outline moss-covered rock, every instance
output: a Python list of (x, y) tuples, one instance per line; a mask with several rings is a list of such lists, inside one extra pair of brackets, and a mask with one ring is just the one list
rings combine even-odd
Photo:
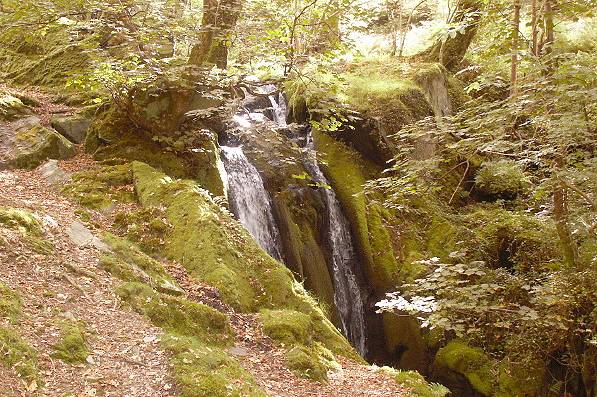
[(51, 356), (70, 364), (76, 364), (85, 363), (89, 354), (85, 325), (82, 321), (66, 320), (60, 324), (60, 340), (53, 347), (54, 351)]
[(461, 391), (457, 391), (462, 384), (460, 377), (464, 377), (467, 380), (474, 392), (479, 393), (484, 396), (493, 396), (497, 382), (495, 382), (496, 377), (493, 371), (492, 361), (489, 358), (481, 349), (471, 347), (463, 343), (456, 341), (452, 341), (438, 351), (433, 364), (434, 377), (449, 388), (458, 395), (465, 395), (469, 392)]
[(113, 226), (117, 233), (138, 244), (143, 251), (150, 254), (156, 254), (164, 248), (167, 235), (172, 226), (167, 220), (163, 209), (156, 207), (149, 207), (131, 211), (120, 212), (115, 215)]
[(501, 160), (499, 161), (489, 161), (482, 164), (475, 177), (475, 188), (477, 193), (489, 199), (513, 199), (524, 192), (530, 185), (530, 180), (518, 162), (507, 160)]
[(112, 105), (98, 114), (93, 120), (86, 137), (85, 144), (86, 151), (93, 154), (94, 158), (106, 162), (120, 162), (141, 161), (154, 167), (173, 177), (194, 179), (203, 187), (216, 196), (225, 196), (224, 187), (220, 172), (221, 162), (217, 145), (217, 136), (208, 129), (196, 129), (196, 126), (184, 133), (178, 132), (167, 135), (154, 135), (159, 133), (144, 129), (132, 122), (125, 109), (116, 105)]
[(103, 240), (109, 247), (111, 252), (102, 256), (99, 262), (99, 266), (110, 273), (124, 281), (134, 282), (142, 282), (161, 292), (172, 295), (180, 295), (185, 292), (181, 288), (164, 269), (160, 262), (150, 257), (143, 252), (134, 244), (125, 239), (106, 233)]
[(15, 122), (9, 126), (0, 129), (0, 137), (3, 141), (4, 148), (4, 153), (0, 158), (0, 168), (4, 167), (13, 168), (34, 168), (46, 161), (48, 159), (66, 159), (72, 157), (77, 153), (72, 143), (56, 132), (41, 125), (39, 119), (31, 117), (26, 119)]
[(498, 385), (495, 395), (497, 397), (502, 397), (519, 396), (532, 397), (540, 395), (544, 382), (547, 371), (544, 364), (536, 362), (518, 363), (510, 362), (507, 358), (499, 364)]
[(388, 374), (394, 378), (397, 383), (406, 389), (409, 396), (418, 397), (444, 397), (450, 395), (450, 390), (444, 386), (436, 383), (428, 383), (420, 373), (413, 371), (401, 371), (388, 367), (383, 367), (379, 369)]
[(231, 357), (222, 349), (215, 346), (203, 344), (200, 340), (174, 334), (167, 334), (162, 339), (162, 344), (173, 356), (171, 361), (173, 368), (173, 376), (177, 383), (182, 397), (265, 397), (266, 393), (258, 386), (250, 374), (244, 370), (238, 362)]
[(9, 288), (4, 284), (0, 281), (0, 319), (3, 318), (8, 320), (13, 323), (17, 323), (20, 317), (21, 313), (22, 305), (22, 301), (20, 295), (16, 292)]
[(322, 132), (314, 131), (315, 144), (321, 157), (323, 168), (335, 191), (351, 224), (358, 249), (363, 259), (370, 286), (377, 291), (385, 291), (393, 288), (396, 284), (398, 272), (398, 266), (390, 233), (386, 228), (384, 218), (387, 214), (379, 205), (369, 202), (364, 193), (364, 184), (375, 175), (379, 168), (365, 162), (354, 150), (339, 142)]
[(23, 242), (27, 245), (34, 251), (41, 254), (47, 255), (52, 253), (54, 248), (52, 243), (46, 239), (46, 235), (42, 226), (35, 214), (25, 210), (20, 209), (0, 207), (0, 236), (3, 228), (15, 230), (20, 236)]
[(226, 315), (207, 306), (180, 298), (158, 293), (146, 284), (132, 282), (124, 284), (118, 287), (117, 292), (120, 297), (138, 312), (145, 315), (151, 319), (153, 323), (168, 331), (176, 334), (185, 335), (197, 338), (205, 343), (227, 345), (231, 344), (231, 330)]
[(24, 379), (28, 385), (34, 382), (40, 387), (42, 383), (37, 364), (37, 351), (15, 331), (5, 327), (0, 326), (0, 364), (8, 368), (14, 369), (18, 376)]
[(90, 119), (81, 115), (74, 115), (76, 116), (58, 117), (51, 120), (52, 127), (65, 137), (75, 144), (79, 144), (84, 142), (90, 123)]
[(84, 171), (73, 175), (71, 182), (64, 187), (62, 191), (67, 195), (73, 198), (83, 206), (93, 209), (110, 209), (117, 202), (122, 202), (127, 203), (135, 201), (135, 196), (132, 187), (133, 178), (130, 164), (98, 167), (88, 171)]
[(30, 113), (29, 107), (24, 104), (20, 99), (7, 92), (0, 90), (0, 120), (9, 121), (23, 116)]

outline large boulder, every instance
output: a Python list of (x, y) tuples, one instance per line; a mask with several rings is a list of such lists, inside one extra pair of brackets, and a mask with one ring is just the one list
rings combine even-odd
[(76, 153), (74, 145), (61, 135), (55, 131), (43, 126), (38, 118), (34, 117), (29, 117), (0, 128), (0, 169), (5, 168), (26, 168), (31, 169), (36, 167), (43, 163), (48, 159), (65, 159), (73, 157)]
[(84, 142), (86, 135), (91, 123), (90, 119), (77, 115), (75, 116), (71, 116), (54, 118), (51, 122), (52, 127), (65, 137), (75, 144), (79, 144)]

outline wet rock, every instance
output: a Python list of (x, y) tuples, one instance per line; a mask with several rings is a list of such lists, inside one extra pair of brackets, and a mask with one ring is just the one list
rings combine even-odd
[(0, 169), (13, 168), (24, 168), (31, 169), (37, 167), (48, 159), (67, 159), (73, 157), (76, 153), (74, 145), (61, 135), (55, 131), (47, 128), (42, 125), (37, 117), (29, 117), (0, 128)]
[(74, 143), (77, 144), (84, 142), (88, 129), (91, 123), (90, 120), (81, 116), (72, 116), (68, 117), (62, 117), (53, 119), (51, 123), (52, 127), (58, 131), (62, 135)]

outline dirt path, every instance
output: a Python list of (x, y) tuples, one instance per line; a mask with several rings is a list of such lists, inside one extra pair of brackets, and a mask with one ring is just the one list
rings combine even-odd
[[(0, 205), (30, 210), (43, 218), (49, 239), (55, 247), (54, 253), (47, 255), (35, 253), (16, 236), (8, 232), (4, 235), (10, 249), (0, 248), (0, 281), (19, 292), (23, 299), (23, 316), (18, 328), (20, 335), (39, 351), (39, 369), (46, 385), (35, 396), (172, 396), (174, 392), (168, 373), (168, 356), (159, 347), (160, 329), (154, 327), (144, 318), (120, 306), (118, 298), (113, 292), (115, 281), (106, 273), (97, 268), (99, 253), (95, 248), (81, 248), (75, 245), (65, 233), (75, 217), (73, 204), (51, 190), (35, 171), (2, 171), (0, 175)], [(60, 323), (66, 319), (82, 320), (86, 323), (90, 356), (86, 364), (70, 365), (49, 356), (60, 337)], [(0, 395), (33, 395), (14, 374), (2, 367), (0, 371)]]

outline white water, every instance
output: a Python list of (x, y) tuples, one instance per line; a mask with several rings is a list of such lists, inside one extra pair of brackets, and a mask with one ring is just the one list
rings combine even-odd
[(228, 197), (232, 212), (236, 215), (239, 220), (263, 249), (276, 259), (281, 260), (280, 235), (274, 219), (271, 202), (260, 175), (257, 170), (248, 160), (241, 147), (233, 147), (221, 146), (222, 155), (228, 181)]
[[(350, 224), (342, 210), (334, 190), (324, 187), (319, 188), (324, 197), (328, 214), (328, 241), (331, 249), (334, 287), (334, 302), (340, 315), (343, 332), (361, 355), (365, 356), (367, 352), (364, 314), (365, 310), (364, 297), (356, 275), (356, 271), (359, 265), (350, 230)], [(317, 163), (316, 153), (313, 141), (309, 133), (306, 148), (308, 152), (309, 160), (304, 163), (313, 181), (325, 187), (330, 185)]]

